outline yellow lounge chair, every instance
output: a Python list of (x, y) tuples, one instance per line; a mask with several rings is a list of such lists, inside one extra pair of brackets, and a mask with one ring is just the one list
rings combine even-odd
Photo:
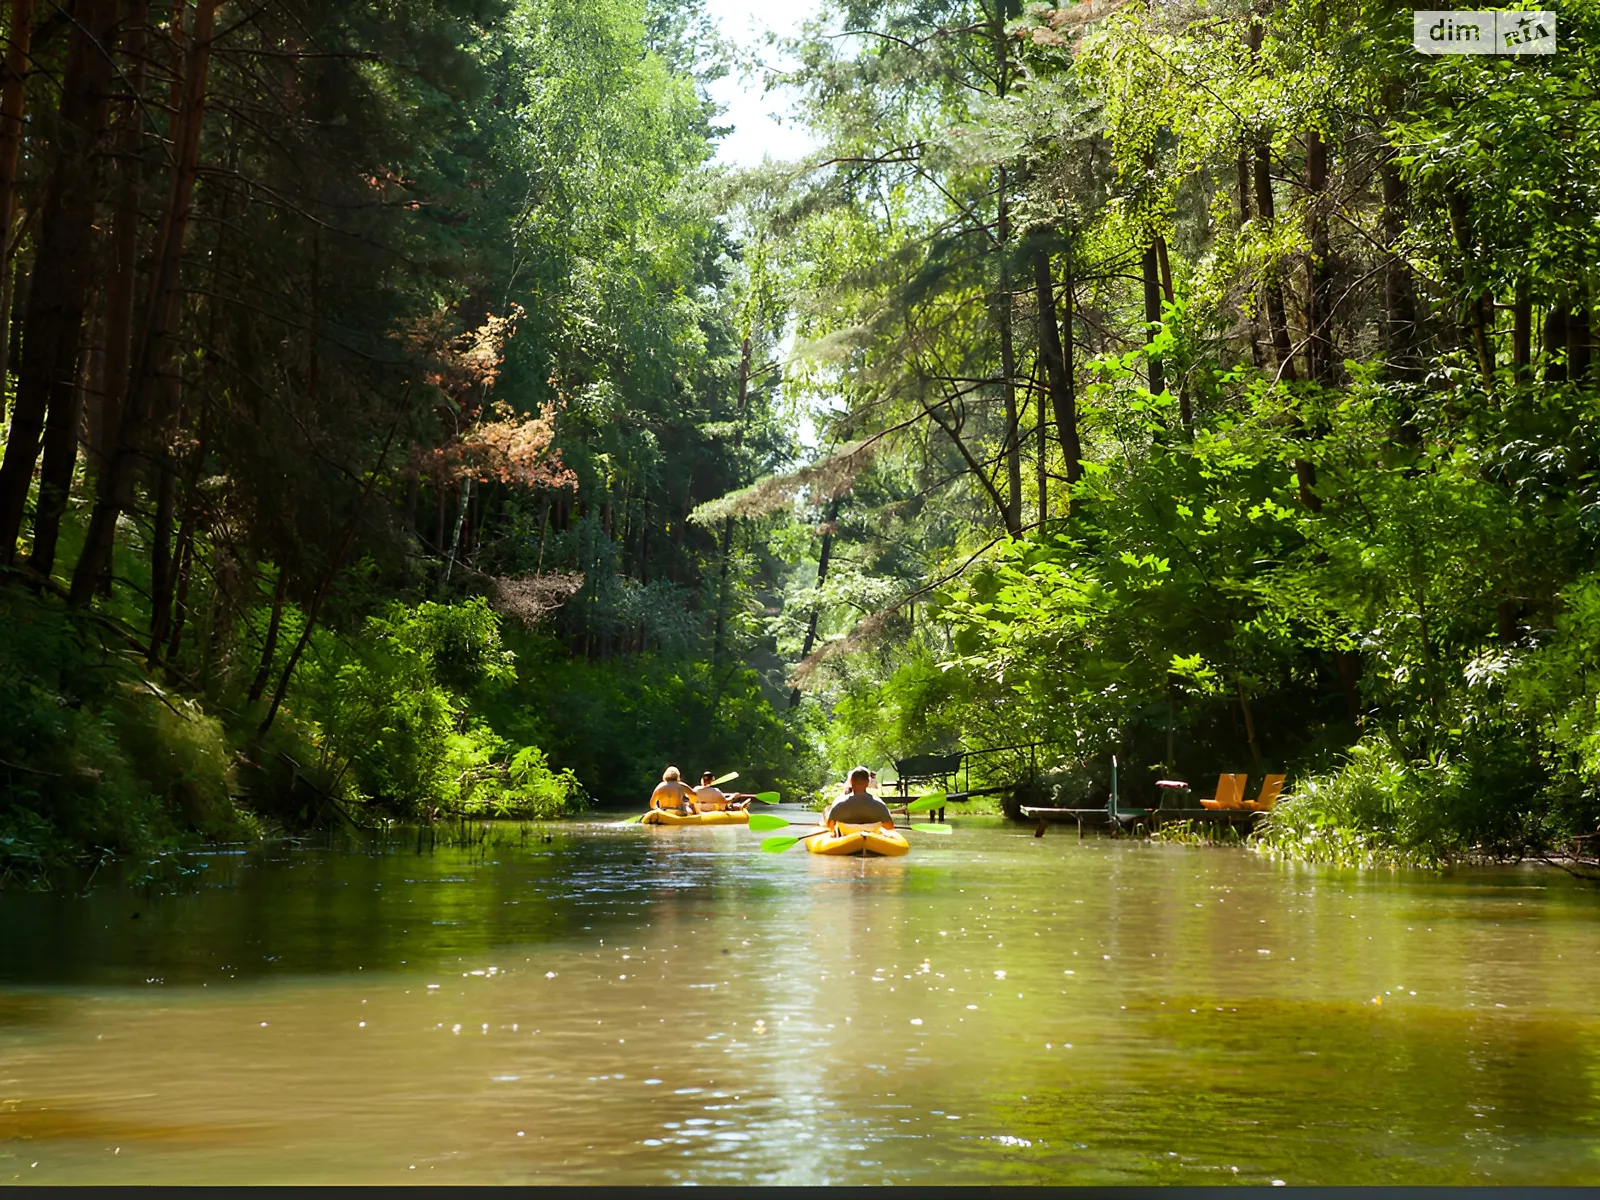
[(1237, 774), (1221, 773), (1219, 777), (1215, 797), (1207, 799), (1200, 799), (1200, 803), (1203, 808), (1216, 810), (1245, 808), (1244, 792), (1248, 778), (1248, 774)]
[(1270, 811), (1276, 803), (1283, 788), (1286, 776), (1282, 774), (1268, 774), (1263, 781), (1260, 793), (1255, 800), (1244, 802), (1245, 807), (1258, 812)]

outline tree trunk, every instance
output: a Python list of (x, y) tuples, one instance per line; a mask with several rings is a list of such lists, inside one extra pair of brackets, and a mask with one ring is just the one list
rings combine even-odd
[(536, 574), (542, 571), (542, 562), (547, 536), (549, 531), (551, 503), (549, 493), (545, 494), (541, 505), (540, 530), (535, 570)]
[[(191, 498), (186, 507), (185, 520), (179, 531), (176, 585), (172, 609), (171, 633), (165, 651), (165, 660), (169, 665), (175, 662), (180, 648), (188, 611), (189, 594), (193, 567), (195, 506)], [(156, 647), (152, 644), (151, 659), (155, 657)]]
[[(1247, 149), (1241, 148), (1236, 161), (1236, 185), (1239, 216), (1239, 227), (1242, 232), (1251, 220), (1251, 176), (1250, 157)], [(1252, 310), (1245, 314), (1249, 325), (1249, 344), (1252, 362), (1257, 369), (1261, 368), (1265, 361), (1261, 343), (1260, 330), (1262, 318), (1262, 305), (1258, 296), (1254, 301)]]
[(1409, 268), (1397, 250), (1406, 228), (1407, 212), (1407, 186), (1399, 170), (1390, 157), (1379, 168), (1383, 205), (1383, 231), (1388, 258), (1384, 270), (1384, 301), (1385, 313), (1384, 346), (1391, 368), (1405, 375), (1415, 374), (1415, 350), (1418, 334), (1418, 320), (1414, 288)]
[[(1153, 341), (1159, 329), (1162, 317), (1158, 254), (1156, 246), (1153, 242), (1145, 250), (1142, 267), (1143, 277), (1143, 304), (1147, 338), (1147, 345)], [(1163, 365), (1159, 355), (1152, 351), (1148, 356), (1148, 391), (1157, 396), (1166, 390)]]
[(1022, 493), (1020, 418), (1016, 396), (1016, 371), (1009, 258), (1011, 226), (1008, 192), (1008, 173), (1002, 165), (997, 170), (997, 233), (999, 257), (999, 281), (993, 309), (1000, 339), (1001, 379), (1006, 421), (1006, 431), (1004, 447), (1008, 487), (1004, 512), (1008, 531), (1013, 538), (1021, 532)]
[(466, 518), (471, 497), (471, 477), (465, 477), (459, 483), (455, 521), (453, 526), (441, 580), (441, 586), (449, 581), (455, 563), (460, 553)]
[(33, 22), (34, 0), (12, 0), (7, 50), (0, 71), (0, 425), (4, 422), (7, 405), (7, 378), (9, 370), (12, 290), (15, 277), (11, 261), (11, 234), (16, 208), (16, 171), (24, 129), (26, 90)]
[(1064, 318), (1058, 317), (1049, 253), (1041, 247), (1034, 255), (1034, 278), (1039, 327), (1040, 355), (1045, 365), (1045, 380), (1064, 457), (1066, 477), (1070, 486), (1077, 483), (1082, 474), (1082, 454), (1076, 408), (1071, 345), (1073, 292), (1071, 272), (1062, 291), (1066, 309)]
[(156, 463), (155, 508), (152, 522), (151, 569), (150, 655), (153, 659), (169, 632), (170, 597), (174, 582), (173, 573), (172, 533), (176, 502), (177, 474), (165, 460)]
[[(721, 663), (725, 643), (727, 607), (727, 594), (734, 523), (734, 518), (729, 516), (724, 519), (719, 548), (719, 582), (715, 626), (713, 663)], [(735, 449), (742, 447), (742, 420), (746, 405), (750, 375), (751, 342), (747, 336), (742, 343), (741, 361), (735, 412)]]
[(0, 72), (0, 240), (8, 243), (16, 209), (17, 167), (24, 130), (27, 79), (30, 69), (30, 55), (35, 0), (11, 0), (7, 48)]
[[(825, 584), (829, 568), (834, 531), (841, 502), (836, 500), (830, 503), (824, 515), (823, 538), (819, 554), (817, 585), (819, 592)], [(820, 603), (813, 606), (809, 616), (807, 630), (801, 653), (801, 662), (809, 657), (814, 647), (821, 608)], [(791, 690), (789, 706), (792, 710), (801, 704), (801, 689), (797, 686)]]
[(1581, 304), (1571, 312), (1568, 322), (1568, 342), (1569, 376), (1572, 381), (1581, 383), (1587, 380), (1590, 370), (1593, 344), (1592, 340), (1590, 311), (1586, 304)]
[(279, 566), (269, 621), (257, 670), (248, 693), (248, 701), (253, 704), (259, 702), (263, 695), (270, 676), (277, 643), (281, 629), (281, 621), (286, 595), (288, 574), (285, 567)]
[(1568, 377), (1569, 339), (1568, 314), (1564, 305), (1558, 304), (1550, 309), (1546, 315), (1543, 334), (1543, 352), (1546, 358), (1545, 376), (1546, 382), (1565, 382)]
[(8, 256), (0, 252), (0, 427), (4, 426), (9, 400), (9, 367), (11, 348), (12, 311), (15, 285), (19, 271), (14, 268)]
[(1513, 317), (1512, 358), (1514, 370), (1519, 381), (1524, 378), (1531, 361), (1532, 331), (1532, 307), (1526, 278), (1520, 278), (1515, 282), (1513, 302)]
[(121, 410), (128, 388), (138, 262), (139, 204), (143, 175), (143, 94), (145, 89), (149, 0), (131, 0), (123, 45), (129, 93), (121, 108), (117, 142), (117, 185), (110, 234), (110, 273), (106, 288), (104, 385), (99, 436), (91, 442), (90, 468), (97, 481), (103, 475), (120, 441)]
[(1239, 699), (1249, 746), (1255, 768), (1258, 772), (1264, 769), (1264, 761), (1259, 746), (1252, 712), (1242, 676), (1236, 678)]
[(65, 402), (53, 397), (49, 406), (42, 441), (43, 450), (34, 523), (34, 537), (28, 567), (42, 577), (49, 578), (54, 566), (61, 522), (66, 510), (77, 460), (79, 424), (83, 405), (83, 362), (74, 369), (75, 381)]
[(1494, 361), (1488, 340), (1486, 304), (1490, 297), (1486, 286), (1480, 282), (1477, 271), (1473, 265), (1476, 253), (1472, 231), (1468, 198), (1460, 190), (1454, 190), (1449, 194), (1447, 205), (1452, 232), (1463, 261), (1461, 280), (1464, 297), (1460, 321), (1463, 335), (1478, 361), (1481, 379), (1486, 389), (1493, 388)]
[(1360, 659), (1357, 651), (1335, 651), (1343, 690), (1346, 698), (1348, 715), (1352, 723), (1360, 723), (1361, 707), (1358, 683), (1360, 668)]
[(382, 473), (399, 421), (391, 426), (377, 461), (359, 497), (354, 505), (340, 543), (325, 570), (305, 615), (303, 628), (280, 675), (269, 710), (258, 728), (263, 735), (270, 729), (285, 697), (294, 671), (312, 634), (327, 592), (349, 549), (359, 524), (367, 500)]
[(153, 254), (149, 300), (123, 410), (118, 446), (99, 488), (84, 547), (72, 580), (71, 603), (88, 605), (98, 579), (110, 564), (118, 516), (131, 503), (134, 477), (156, 396), (156, 381), (170, 370), (173, 348), (172, 332), (178, 310), (179, 276), (197, 174), (215, 15), (221, 0), (199, 0), (186, 58), (172, 186)]
[(1049, 408), (1050, 401), (1047, 389), (1039, 378), (1042, 365), (1036, 359), (1029, 383), (1037, 394), (1036, 451), (1036, 483), (1038, 526), (1042, 533), (1049, 519), (1049, 511), (1047, 458), (1051, 420)]
[[(1269, 266), (1263, 291), (1270, 336), (1281, 380), (1291, 382), (1297, 379), (1282, 287), (1276, 264)], [(1254, 173), (1257, 211), (1270, 236), (1275, 217), (1275, 205), (1268, 153), (1265, 144), (1258, 144), (1255, 154)]]
[(1333, 292), (1332, 248), (1328, 230), (1327, 193), (1329, 171), (1327, 145), (1315, 130), (1306, 137), (1306, 180), (1310, 202), (1308, 208), (1308, 236), (1310, 245), (1307, 263), (1307, 360), (1309, 378), (1325, 386), (1333, 386), (1337, 372), (1332, 338)]
[[(1158, 268), (1161, 288), (1166, 304), (1171, 305), (1175, 303), (1175, 296), (1167, 244), (1163, 237), (1158, 236), (1155, 241)], [(1186, 434), (1191, 434), (1193, 427), (1193, 417), (1190, 393), (1187, 391), (1187, 379), (1181, 376), (1178, 380), (1178, 399), (1180, 422)]]
[(63, 79), (56, 159), (42, 201), (42, 221), (24, 330), (18, 390), (4, 461), (0, 465), (0, 564), (9, 565), (14, 559), (28, 492), (39, 453), (48, 410), (56, 408), (58, 426), (77, 405), (79, 350), (92, 257), (94, 202), (99, 155), (109, 107), (110, 60), (108, 42), (117, 17), (117, 0), (77, 0), (70, 11), (73, 18)]

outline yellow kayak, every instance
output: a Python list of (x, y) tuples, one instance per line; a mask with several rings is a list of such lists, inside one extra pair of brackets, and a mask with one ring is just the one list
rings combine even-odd
[(686, 815), (666, 810), (655, 809), (648, 812), (642, 819), (641, 824), (672, 826), (712, 826), (749, 825), (749, 813), (744, 810), (711, 811)]
[(831, 824), (832, 835), (820, 835), (807, 839), (806, 846), (810, 853), (828, 855), (856, 855), (901, 856), (909, 853), (910, 845), (903, 834), (882, 824), (856, 825), (841, 822)]

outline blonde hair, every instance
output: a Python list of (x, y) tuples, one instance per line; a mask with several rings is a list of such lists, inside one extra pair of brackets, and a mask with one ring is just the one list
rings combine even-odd
[(664, 782), (674, 782), (680, 780), (680, 774), (679, 769), (675, 766), (670, 765), (664, 770), (662, 778)]

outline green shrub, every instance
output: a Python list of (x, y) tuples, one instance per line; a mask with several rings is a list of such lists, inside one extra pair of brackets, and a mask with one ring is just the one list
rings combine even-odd
[(1270, 853), (1311, 861), (1362, 863), (1383, 861), (1436, 863), (1468, 853), (1513, 854), (1541, 837), (1533, 816), (1542, 808), (1543, 773), (1523, 742), (1480, 727), (1480, 736), (1430, 760), (1406, 760), (1386, 738), (1368, 737), (1350, 748), (1340, 769), (1304, 779), (1274, 807), (1257, 834), (1256, 845)]
[(517, 656), (517, 683), (473, 702), (497, 731), (516, 743), (542, 745), (554, 759), (570, 768), (588, 791), (609, 804), (644, 803), (666, 764), (675, 763), (685, 772), (740, 770), (737, 788), (748, 791), (775, 789), (789, 797), (807, 793), (821, 784), (823, 772), (814, 754), (816, 708), (776, 708), (763, 691), (759, 676), (753, 670), (649, 653), (599, 662), (569, 659), (563, 646), (550, 636), (520, 629), (509, 636)]
[(570, 772), (552, 773), (541, 750), (529, 745), (517, 750), (476, 714), (476, 707), (515, 681), (515, 656), (502, 645), (500, 618), (481, 597), (455, 604), (423, 603), (414, 607), (396, 602), (367, 620), (360, 636), (349, 642), (329, 641), (296, 687), (295, 711), (316, 725), (326, 756), (340, 763), (356, 794), (400, 816), (431, 816), (439, 812), (553, 816), (582, 805), (582, 792)]

